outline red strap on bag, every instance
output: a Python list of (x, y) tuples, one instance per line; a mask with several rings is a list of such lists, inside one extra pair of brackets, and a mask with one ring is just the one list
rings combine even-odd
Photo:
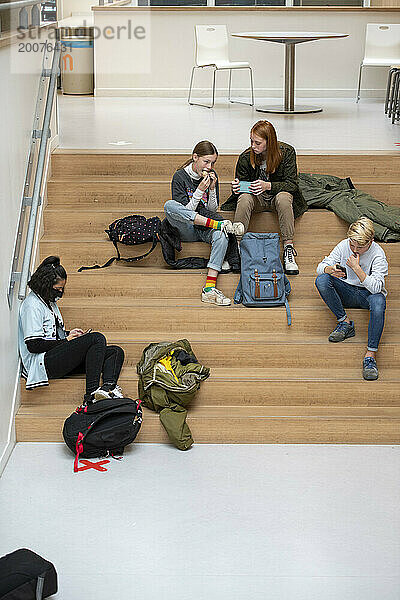
[(82, 442), (81, 442), (84, 436), (82, 432), (79, 432), (76, 444), (76, 455), (74, 463), (74, 472), (78, 472), (78, 463), (80, 454), (83, 452), (83, 446)]

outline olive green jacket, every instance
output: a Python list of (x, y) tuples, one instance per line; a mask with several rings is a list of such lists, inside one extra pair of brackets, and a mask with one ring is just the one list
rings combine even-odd
[(299, 173), (299, 180), (300, 186), (309, 208), (325, 208), (331, 211), (348, 223), (352, 223), (365, 215), (373, 221), (376, 240), (384, 242), (400, 242), (400, 206), (389, 206), (377, 200), (366, 192), (356, 189), (349, 178), (344, 179), (331, 175)]
[(139, 376), (138, 389), (139, 397), (147, 408), (159, 413), (161, 422), (165, 429), (171, 442), (181, 450), (186, 450), (191, 447), (194, 441), (186, 421), (187, 407), (194, 397), (202, 381), (209, 377), (210, 370), (196, 362), (183, 364), (172, 354), (171, 359), (171, 365), (173, 373), (165, 368), (159, 361), (175, 350), (183, 350), (197, 360), (187, 339), (183, 339), (172, 343), (168, 342), (152, 343), (144, 349), (141, 359), (137, 365), (137, 372)]
[[(295, 149), (291, 146), (283, 142), (278, 142), (282, 155), (282, 160), (274, 173), (270, 174), (271, 189), (270, 193), (274, 196), (280, 192), (285, 191), (293, 195), (293, 207), (294, 217), (297, 218), (307, 210), (307, 205), (299, 188), (296, 155)], [(253, 168), (250, 161), (250, 148), (239, 156), (236, 166), (235, 177), (241, 181), (254, 181), (260, 178), (260, 166)], [(227, 201), (221, 208), (223, 210), (235, 210), (237, 202), (238, 195), (232, 194)]]

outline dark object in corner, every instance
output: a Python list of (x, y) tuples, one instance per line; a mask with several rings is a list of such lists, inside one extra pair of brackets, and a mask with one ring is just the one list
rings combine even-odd
[(29, 549), (20, 549), (0, 558), (0, 600), (41, 600), (50, 596), (56, 593), (58, 589), (57, 574), (54, 565)]

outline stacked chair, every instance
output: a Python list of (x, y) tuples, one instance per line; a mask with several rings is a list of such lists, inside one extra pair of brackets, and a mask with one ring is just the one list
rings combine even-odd
[(400, 119), (400, 64), (392, 67), (389, 71), (388, 78), (386, 95), (385, 104), (385, 112), (391, 120), (392, 123)]

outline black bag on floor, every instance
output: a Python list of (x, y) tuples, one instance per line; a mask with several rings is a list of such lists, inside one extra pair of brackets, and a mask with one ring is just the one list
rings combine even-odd
[(0, 600), (41, 600), (50, 596), (56, 593), (58, 588), (57, 581), (57, 574), (54, 565), (37, 554), (27, 549), (20, 549), (0, 558)]
[[(83, 266), (78, 269), (78, 273), (84, 270), (103, 268), (110, 266), (115, 260), (119, 261), (132, 262), (138, 261), (149, 255), (155, 248), (158, 242), (158, 233), (160, 228), (161, 220), (157, 217), (152, 217), (148, 219), (141, 215), (131, 215), (119, 219), (110, 224), (108, 229), (105, 230), (115, 247), (117, 252), (117, 256), (110, 259), (103, 265)], [(118, 247), (118, 243), (129, 245), (135, 245), (148, 243), (151, 242), (152, 246), (149, 251), (142, 255), (134, 257), (126, 258), (121, 257)]]
[(89, 458), (122, 455), (125, 446), (133, 442), (139, 432), (142, 421), (142, 410), (140, 406), (141, 401), (135, 401), (129, 398), (109, 399), (100, 400), (92, 404), (78, 407), (75, 412), (66, 419), (63, 429), (63, 435), (65, 442), (75, 455), (74, 472), (77, 472), (79, 458)]

